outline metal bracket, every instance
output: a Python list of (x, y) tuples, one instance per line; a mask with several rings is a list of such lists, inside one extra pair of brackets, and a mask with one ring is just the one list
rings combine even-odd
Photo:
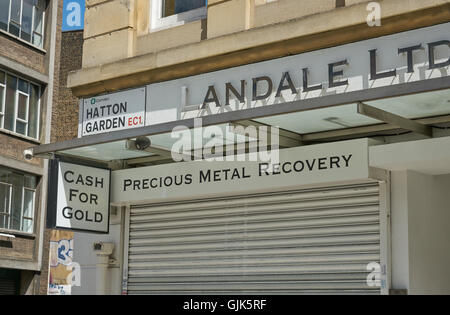
[[(282, 147), (294, 147), (302, 145), (302, 136), (294, 132), (279, 129), (279, 145)], [(230, 122), (230, 126), (234, 127), (241, 126), (245, 128), (250, 126), (259, 127), (273, 127), (270, 125), (268, 125), (251, 120), (246, 120), (242, 121)], [(232, 131), (239, 134), (238, 129), (232, 128)], [(241, 134), (244, 135), (246, 134)], [(258, 137), (259, 139), (259, 134)]]
[(431, 138), (432, 136), (432, 128), (420, 123), (397, 115), (371, 106), (358, 101), (357, 106), (357, 111), (358, 113), (374, 119), (379, 120), (388, 124), (407, 130), (424, 135)]

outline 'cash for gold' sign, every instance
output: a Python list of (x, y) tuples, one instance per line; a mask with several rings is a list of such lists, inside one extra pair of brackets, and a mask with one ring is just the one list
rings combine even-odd
[(56, 160), (51, 160), (49, 182), (49, 194), (47, 225), (51, 228), (74, 230), (102, 233), (108, 233), (109, 229), (109, 209), (110, 187), (110, 170), (63, 162)]

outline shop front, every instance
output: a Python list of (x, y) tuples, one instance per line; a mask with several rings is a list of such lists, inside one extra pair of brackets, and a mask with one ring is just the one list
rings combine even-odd
[[(436, 292), (450, 292), (449, 284), (430, 281), (447, 275), (445, 245), (450, 239), (450, 230), (441, 224), (450, 217), (447, 210), (450, 164), (450, 75), (450, 22), (438, 25), (301, 54), (85, 98), (80, 103), (79, 139), (34, 147), (35, 156), (49, 156), (61, 162), (111, 169), (110, 226), (101, 231), (109, 234), (95, 236), (76, 233), (75, 244), (100, 241), (115, 244), (107, 272), (87, 270), (81, 281), (95, 288), (108, 282), (112, 293), (138, 294), (374, 294)], [(98, 248), (74, 248), (75, 259), (93, 262)], [(70, 217), (63, 228), (79, 225)], [(76, 178), (69, 174), (70, 184), (77, 185)], [(86, 178), (79, 184), (86, 186)]]
[[(331, 144), (326, 144), (280, 150), (280, 160), (271, 172), (265, 170), (266, 163), (254, 161), (229, 162), (225, 161), (199, 161), (114, 171), (112, 193), (114, 203), (127, 206), (125, 256), (124, 290), (129, 294), (216, 294), (361, 293), (381, 293), (381, 270), (373, 270), (372, 266), (386, 266), (386, 244), (380, 232), (386, 230), (386, 181), (370, 178), (368, 163), (368, 139), (363, 139)], [(374, 271), (379, 276), (370, 287), (367, 283), (367, 277)], [(340, 165), (338, 157), (346, 161)]]

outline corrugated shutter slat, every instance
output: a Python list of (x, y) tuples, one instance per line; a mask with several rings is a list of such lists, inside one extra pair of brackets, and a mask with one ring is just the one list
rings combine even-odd
[(17, 294), (17, 280), (7, 279), (0, 278), (0, 295), (13, 295)]

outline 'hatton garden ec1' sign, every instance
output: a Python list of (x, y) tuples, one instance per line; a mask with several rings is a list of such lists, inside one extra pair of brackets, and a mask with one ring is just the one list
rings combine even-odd
[(109, 228), (110, 183), (111, 173), (110, 169), (104, 169), (85, 166), (71, 163), (61, 162), (55, 159), (50, 161), (50, 168), (47, 217), (47, 227), (52, 228), (101, 233), (109, 233)]
[(144, 127), (145, 119), (146, 89), (144, 87), (136, 89), (124, 91), (102, 96), (94, 97), (82, 100), (83, 111), (82, 130), (82, 135), (84, 136), (96, 134), (108, 131), (121, 130), (136, 127)]

